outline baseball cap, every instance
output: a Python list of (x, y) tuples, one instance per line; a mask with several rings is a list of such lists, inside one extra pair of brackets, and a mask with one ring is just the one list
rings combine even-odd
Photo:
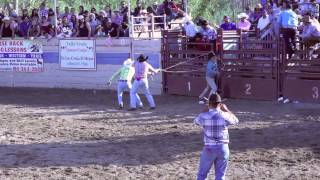
[(217, 103), (221, 103), (222, 101), (221, 96), (218, 94), (214, 94), (210, 95), (209, 99), (209, 103), (212, 104)]

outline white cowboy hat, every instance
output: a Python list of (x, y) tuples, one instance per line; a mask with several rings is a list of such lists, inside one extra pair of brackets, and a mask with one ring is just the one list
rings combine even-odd
[(3, 18), (3, 21), (10, 21), (10, 17), (7, 16)]
[(123, 62), (123, 65), (126, 66), (130, 66), (134, 63), (132, 59), (129, 58)]
[(242, 18), (248, 18), (248, 15), (245, 13), (241, 13), (237, 16), (240, 20)]
[(192, 17), (191, 17), (188, 15), (186, 15), (183, 19), (184, 23), (192, 21)]
[(84, 19), (84, 16), (83, 15), (79, 15), (78, 17), (79, 21), (80, 19)]

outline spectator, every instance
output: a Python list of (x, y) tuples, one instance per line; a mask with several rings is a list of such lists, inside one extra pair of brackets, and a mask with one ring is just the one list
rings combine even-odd
[(43, 17), (44, 15), (47, 19), (48, 15), (48, 12), (49, 10), (46, 6), (45, 2), (42, 2), (39, 9), (39, 17)]
[(7, 16), (3, 18), (3, 23), (1, 24), (0, 31), (0, 38), (5, 37), (3, 38), (7, 38), (9, 37), (13, 38), (15, 37), (15, 33), (14, 26), (12, 22), (8, 16)]
[(88, 21), (89, 19), (89, 11), (85, 10), (83, 13), (84, 18)]
[(136, 4), (136, 6), (134, 10), (132, 15), (136, 17), (140, 15), (140, 11), (142, 10), (142, 5), (140, 1), (137, 1)]
[(70, 9), (70, 13), (71, 17), (73, 15), (75, 15), (77, 19), (77, 16), (75, 8), (71, 7)]
[(97, 15), (97, 13), (96, 8), (92, 7), (90, 13), (94, 13), (92, 14)]
[(116, 23), (117, 25), (121, 25), (123, 21), (123, 16), (121, 16), (119, 11), (117, 10), (115, 10), (114, 13), (114, 15), (111, 20), (113, 22), (111, 23)]
[[(55, 14), (57, 18), (61, 18), (62, 19), (63, 18), (63, 14), (61, 13), (60, 12), (60, 8), (58, 5), (56, 8), (56, 12), (53, 12), (53, 14)], [(50, 9), (49, 8), (49, 10), (50, 10)]]
[(209, 42), (213, 42), (216, 38), (217, 34), (216, 30), (210, 26), (207, 20), (206, 19), (203, 23), (203, 26), (201, 27), (199, 32), (201, 33), (204, 39), (205, 40)]
[(69, 24), (67, 16), (64, 16), (62, 20), (61, 28), (61, 32), (57, 35), (59, 39), (60, 38), (70, 38), (72, 35), (73, 26), (71, 22)]
[(121, 1), (120, 14), (123, 18), (123, 22), (128, 23), (129, 22), (128, 11), (129, 11), (128, 6), (125, 1)]
[(107, 4), (104, 9), (104, 10), (106, 13), (106, 17), (108, 18), (112, 18), (113, 15), (111, 5), (109, 4)]
[(39, 21), (39, 16), (38, 9), (33, 9), (31, 15), (32, 20), (33, 18), (37, 18)]
[(24, 17), (29, 17), (28, 12), (28, 10), (27, 9), (23, 9), (22, 12), (21, 20), (22, 19), (23, 21)]
[(77, 15), (81, 16), (79, 15), (84, 15), (84, 8), (81, 4), (79, 7), (79, 14)]
[(249, 18), (253, 12), (252, 11), (249, 6), (245, 8), (245, 15), (246, 13)]
[(110, 21), (107, 21), (104, 27), (104, 32), (105, 32), (107, 36), (114, 37), (119, 37), (119, 25), (115, 23), (111, 23)]
[(196, 26), (191, 19), (191, 17), (187, 17), (189, 16), (185, 17), (184, 28), (184, 32), (185, 30), (186, 35), (189, 39), (190, 42), (193, 42), (197, 32), (198, 32), (198, 31)]
[(129, 37), (129, 29), (127, 24), (126, 23), (122, 23), (122, 24), (119, 28), (119, 37)]
[(164, 12), (167, 17), (167, 21), (169, 22), (174, 19), (175, 19), (176, 15), (173, 10), (172, 5), (172, 3), (169, 3), (169, 0), (164, 0), (163, 5)]
[(263, 13), (262, 17), (260, 18), (258, 22), (257, 29), (259, 29), (261, 31), (265, 29), (271, 22), (268, 14), (266, 10), (264, 10)]
[(22, 37), (27, 38), (28, 36), (28, 31), (31, 26), (31, 23), (28, 16), (23, 16), (22, 22), (19, 25), (19, 33), (18, 33), (20, 37)]
[(152, 7), (154, 11), (155, 11), (157, 15), (159, 15), (158, 8), (159, 8), (158, 3), (159, 2), (153, 2)]
[(58, 18), (62, 19), (58, 16), (55, 16), (55, 14), (52, 8), (50, 8), (48, 12), (48, 19), (47, 20), (51, 25), (55, 25), (56, 19)]
[(91, 29), (91, 35), (94, 36), (96, 31), (96, 27), (99, 25), (97, 21), (94, 13), (90, 13), (89, 18), (89, 22)]
[(67, 18), (69, 22), (71, 19), (71, 14), (69, 10), (69, 8), (67, 5), (64, 9), (64, 13), (62, 15), (62, 19), (65, 15)]
[(70, 21), (72, 24), (72, 28), (73, 26), (72, 31), (72, 37), (76, 36), (77, 32), (78, 32), (79, 22), (76, 15), (74, 14), (75, 15), (71, 15), (71, 19)]
[(104, 10), (100, 10), (99, 12), (99, 16), (95, 19), (97, 19), (97, 22), (98, 24), (103, 26), (104, 25), (107, 20), (108, 22), (108, 17), (107, 19), (106, 14)]
[(78, 19), (79, 19), (78, 31), (77, 32), (77, 37), (86, 37), (90, 38), (91, 36), (91, 29), (90, 25), (84, 17), (83, 15), (79, 15)]
[(103, 25), (98, 25), (96, 28), (95, 36), (98, 37), (105, 37), (106, 35), (106, 34), (103, 27), (101, 26)]
[(46, 16), (42, 16), (40, 31), (41, 32), (40, 35), (41, 38), (50, 38), (54, 36), (54, 32), (53, 29), (52, 24), (49, 23)]
[(31, 25), (29, 29), (28, 30), (28, 38), (30, 37), (35, 38), (39, 37), (40, 33), (40, 26), (39, 26), (37, 18), (33, 18), (31, 22)]
[(254, 12), (250, 14), (249, 19), (250, 23), (251, 21), (251, 26), (252, 28), (256, 27), (256, 26), (258, 22), (258, 21), (262, 15), (262, 8), (261, 4), (257, 4), (255, 8), (254, 7)]
[(251, 26), (251, 23), (247, 20), (248, 16), (246, 13), (240, 13), (238, 16), (238, 17), (240, 20), (237, 25), (237, 29), (239, 29), (243, 31), (249, 31)]
[(223, 22), (220, 26), (220, 28), (224, 30), (224, 31), (235, 30), (237, 29), (235, 23), (234, 23), (230, 21), (230, 17), (228, 16), (224, 16), (223, 21), (224, 19), (224, 24)]
[(298, 15), (291, 9), (291, 5), (288, 3), (284, 3), (284, 8), (285, 8), (280, 14), (279, 19), (279, 23), (284, 40), (285, 41), (286, 51), (288, 54), (290, 59), (296, 48), (295, 38), (298, 25)]
[(320, 43), (320, 27), (319, 23), (317, 23), (313, 20), (311, 19), (311, 15), (309, 14), (305, 14), (303, 18), (303, 30), (299, 37), (301, 37), (303, 42), (308, 48), (315, 45), (315, 44)]

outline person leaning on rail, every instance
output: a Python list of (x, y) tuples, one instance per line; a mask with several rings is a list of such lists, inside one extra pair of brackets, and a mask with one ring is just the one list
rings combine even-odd
[(5, 38), (11, 38), (9, 37), (13, 38), (15, 37), (15, 33), (14, 26), (10, 18), (10, 17), (7, 16), (3, 18), (3, 22), (0, 27), (0, 38), (4, 37)]
[(229, 145), (228, 147), (229, 139), (228, 126), (230, 125), (237, 124), (239, 121), (237, 117), (228, 109), (226, 105), (222, 103), (221, 97), (217, 94), (212, 94), (209, 98), (209, 103), (202, 113), (201, 113), (195, 118), (194, 123), (202, 127), (204, 135), (204, 146), (201, 154), (198, 173), (197, 180), (205, 180), (211, 168), (212, 164), (214, 164), (215, 172), (215, 180), (224, 180), (227, 169), (229, 156)]

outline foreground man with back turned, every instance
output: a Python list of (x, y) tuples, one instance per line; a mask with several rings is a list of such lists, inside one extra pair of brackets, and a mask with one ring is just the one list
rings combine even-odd
[(214, 164), (215, 172), (215, 180), (224, 180), (226, 174), (229, 156), (229, 145), (228, 147), (229, 139), (229, 135), (227, 126), (239, 123), (238, 118), (228, 109), (226, 105), (222, 103), (221, 97), (217, 94), (212, 94), (209, 98), (209, 102), (208, 107), (205, 108), (204, 112), (199, 114), (197, 118), (194, 121), (195, 123), (203, 128), (204, 138), (204, 147), (201, 154), (200, 161), (199, 169), (198, 173), (197, 180), (205, 180), (211, 168), (212, 164)]

